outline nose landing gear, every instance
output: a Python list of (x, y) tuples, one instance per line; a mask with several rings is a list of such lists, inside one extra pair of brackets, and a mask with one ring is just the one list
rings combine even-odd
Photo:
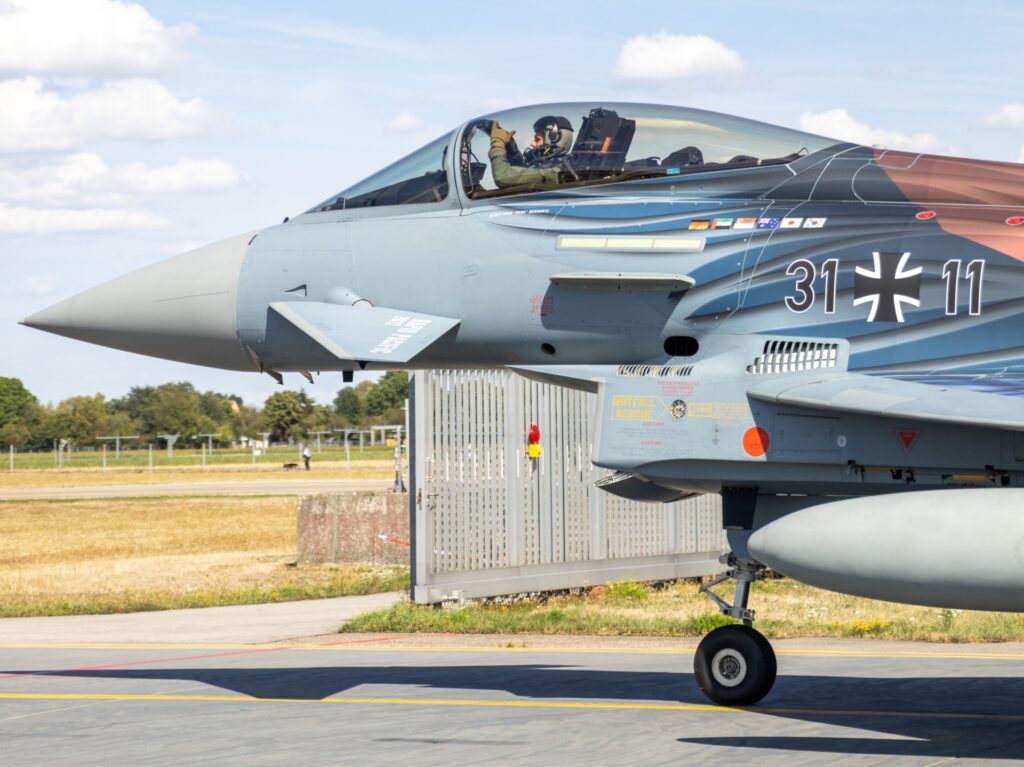
[[(734, 706), (754, 705), (771, 690), (776, 677), (777, 665), (774, 651), (766, 638), (751, 626), (756, 614), (747, 608), (750, 584), (763, 576), (763, 566), (758, 563), (739, 559), (730, 554), (727, 562), (732, 568), (700, 589), (714, 601), (723, 614), (742, 620), (744, 624), (719, 627), (708, 634), (699, 644), (694, 659), (694, 673), (701, 691), (712, 701), (721, 705)], [(730, 604), (710, 590), (728, 579), (736, 579), (734, 603)]]

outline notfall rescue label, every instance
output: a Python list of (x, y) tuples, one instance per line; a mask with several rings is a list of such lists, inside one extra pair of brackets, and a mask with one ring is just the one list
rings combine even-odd
[(612, 418), (616, 420), (629, 420), (633, 421), (646, 420), (653, 420), (656, 413), (660, 413), (664, 409), (664, 405), (659, 398), (650, 396), (636, 395), (613, 395), (612, 400)]

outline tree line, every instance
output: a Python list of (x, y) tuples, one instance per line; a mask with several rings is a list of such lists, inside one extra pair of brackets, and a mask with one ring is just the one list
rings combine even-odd
[(181, 447), (202, 435), (213, 434), (213, 442), (223, 445), (236, 444), (242, 437), (257, 438), (260, 433), (270, 433), (273, 441), (291, 442), (304, 440), (307, 433), (340, 429), (365, 429), (373, 425), (404, 424), (404, 407), (408, 384), (407, 372), (389, 371), (376, 382), (368, 381), (340, 389), (331, 405), (319, 405), (303, 390), (281, 390), (268, 397), (261, 408), (247, 406), (238, 396), (210, 391), (201, 392), (188, 382), (132, 387), (124, 397), (107, 400), (103, 394), (73, 396), (55, 404), (41, 404), (19, 379), (0, 377), (0, 446), (12, 445), (19, 449), (45, 449), (58, 440), (68, 440), (75, 448), (102, 444), (97, 436), (139, 436), (139, 443), (156, 443), (160, 434), (178, 434)]

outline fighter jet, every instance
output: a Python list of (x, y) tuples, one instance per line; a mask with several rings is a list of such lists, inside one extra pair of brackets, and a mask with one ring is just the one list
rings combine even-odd
[[(706, 696), (723, 705), (754, 704), (770, 690), (777, 672), (773, 648), (753, 626), (749, 586), (769, 569), (836, 592), (950, 608), (1024, 611), (1024, 399), (1024, 271), (1024, 166), (871, 148), (703, 110), (628, 103), (563, 103), (518, 108), (476, 118), (286, 222), (188, 252), (87, 291), (25, 319), (29, 326), (89, 342), (181, 362), (273, 375), (366, 369), (506, 366), (535, 379), (593, 392), (599, 400), (599, 431), (591, 460), (610, 471), (599, 487), (628, 498), (662, 503), (700, 493), (720, 493), (730, 548), (727, 574), (705, 589), (724, 613), (741, 621), (707, 634), (695, 655), (695, 675)], [(713, 591), (724, 580), (736, 581), (731, 601)]]

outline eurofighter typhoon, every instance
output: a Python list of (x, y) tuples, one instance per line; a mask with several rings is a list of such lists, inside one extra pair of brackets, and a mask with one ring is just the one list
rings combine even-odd
[(1024, 391), (1024, 166), (877, 149), (696, 109), (621, 103), (572, 103), (517, 108), (475, 119), (285, 223), (191, 251), (102, 285), (26, 318), (26, 325), (81, 340), (170, 360), (281, 377), (284, 373), (399, 368), (509, 366), (527, 377), (593, 392), (599, 400), (599, 430), (591, 460), (609, 470), (599, 487), (630, 499), (665, 502), (701, 493), (722, 494), (733, 601), (707, 590), (723, 612), (742, 621), (708, 633), (695, 656), (695, 675), (704, 694), (722, 705), (752, 704), (769, 692), (776, 675), (775, 656), (748, 607), (749, 585), (769, 568), (815, 586), (868, 597), (953, 608), (1024, 611)]

